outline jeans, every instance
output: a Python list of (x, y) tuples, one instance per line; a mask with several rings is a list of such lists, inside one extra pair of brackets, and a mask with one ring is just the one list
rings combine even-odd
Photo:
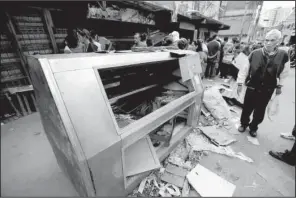
[(216, 71), (217, 67), (216, 69), (216, 64), (212, 62), (208, 61), (208, 62), (205, 73), (205, 77), (208, 78), (212, 78), (216, 76)]

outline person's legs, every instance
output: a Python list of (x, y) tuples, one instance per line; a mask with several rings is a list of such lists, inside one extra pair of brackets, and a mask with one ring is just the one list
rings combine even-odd
[(225, 64), (222, 62), (220, 66), (220, 78), (224, 78), (225, 76)]
[(213, 78), (215, 70), (215, 64), (211, 62), (208, 62), (208, 68), (209, 66), (208, 71), (208, 78)]
[(295, 166), (296, 164), (296, 142), (294, 142), (293, 146), (291, 150), (291, 151), (286, 150), (285, 152), (279, 152), (269, 151), (269, 154), (273, 157), (286, 163), (290, 165)]
[(249, 127), (250, 129), (250, 135), (254, 137), (256, 137), (257, 133), (256, 133), (258, 129), (258, 125), (264, 120), (265, 112), (267, 106), (272, 96), (274, 90), (270, 90), (270, 91), (265, 90), (257, 94), (258, 96), (254, 101), (256, 100), (252, 121)]
[(240, 132), (244, 132), (246, 128), (249, 124), (250, 120), (250, 116), (252, 113), (254, 109), (255, 105), (254, 106), (254, 102), (256, 99), (256, 91), (253, 90), (249, 88), (247, 88), (244, 100), (243, 108), (240, 121), (241, 122), (241, 126), (239, 130)]
[(206, 66), (205, 74), (205, 78), (209, 78), (210, 74), (210, 69), (211, 71), (210, 67), (211, 69), (211, 64), (209, 61)]

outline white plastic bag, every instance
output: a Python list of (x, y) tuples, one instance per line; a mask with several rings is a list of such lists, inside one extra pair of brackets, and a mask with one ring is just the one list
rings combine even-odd
[(277, 116), (279, 112), (279, 96), (275, 95), (270, 101), (267, 107), (267, 114), (270, 121), (273, 121), (276, 115)]

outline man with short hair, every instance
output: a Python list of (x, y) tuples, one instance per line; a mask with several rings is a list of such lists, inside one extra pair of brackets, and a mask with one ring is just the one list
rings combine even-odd
[[(274, 91), (276, 90), (276, 95), (281, 94), (281, 89), (283, 85), (283, 80), (288, 76), (290, 65), (288, 54), (286, 51), (277, 48), (280, 41), (281, 36), (281, 32), (275, 29), (268, 32), (265, 38), (264, 47), (253, 51), (249, 56), (249, 60), (246, 71), (240, 73), (240, 77), (237, 81), (238, 85), (238, 95), (242, 90), (242, 85), (244, 82), (247, 87), (246, 93), (245, 95), (243, 109), (240, 121), (241, 125), (238, 130), (243, 133), (249, 125), (250, 130), (249, 134), (253, 137), (257, 136), (258, 125), (264, 120), (265, 111), (268, 103), (271, 98)], [(250, 124), (250, 116), (253, 112), (253, 119)]]
[(220, 57), (220, 51), (221, 45), (217, 40), (217, 35), (215, 35), (210, 39), (211, 41), (207, 44), (208, 52), (208, 64), (205, 73), (205, 77), (210, 79), (215, 77), (216, 75), (216, 70), (218, 69)]

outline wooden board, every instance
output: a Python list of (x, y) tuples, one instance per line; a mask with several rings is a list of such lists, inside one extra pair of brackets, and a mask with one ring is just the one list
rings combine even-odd
[(202, 166), (198, 164), (187, 176), (187, 178), (192, 187), (203, 197), (232, 197), (233, 194), (235, 190), (236, 186), (232, 184), (220, 177), (216, 174), (210, 171)]
[(146, 136), (146, 137), (141, 139), (124, 150), (125, 164), (125, 176), (130, 176), (134, 175), (148, 171), (155, 169), (160, 168), (160, 163), (158, 159), (152, 144), (150, 138)]

